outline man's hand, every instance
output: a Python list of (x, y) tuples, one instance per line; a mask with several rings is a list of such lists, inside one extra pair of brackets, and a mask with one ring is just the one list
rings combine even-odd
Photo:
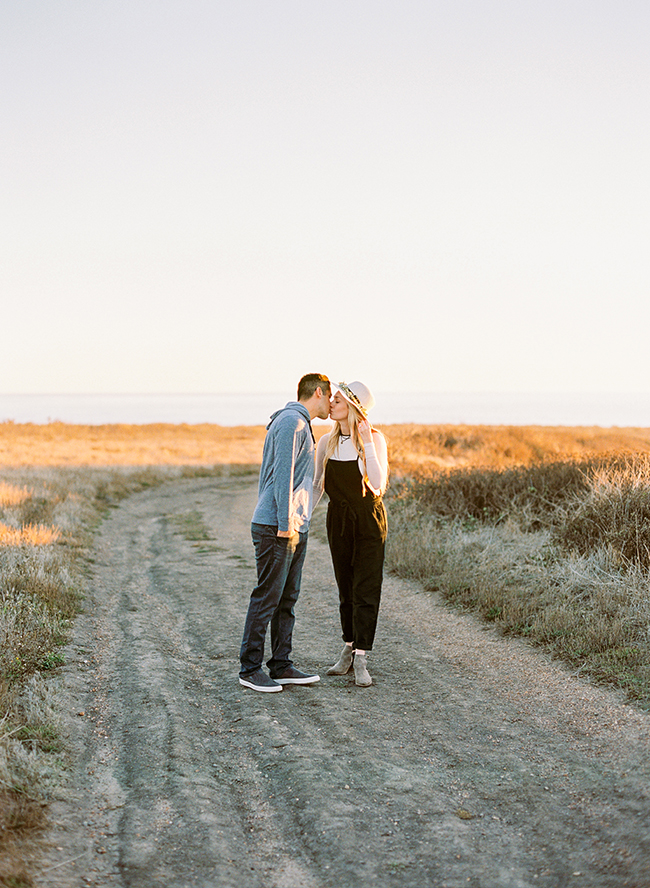
[(291, 531), (283, 531), (279, 530), (278, 529), (277, 534), (278, 537), (289, 538), (293, 535)]

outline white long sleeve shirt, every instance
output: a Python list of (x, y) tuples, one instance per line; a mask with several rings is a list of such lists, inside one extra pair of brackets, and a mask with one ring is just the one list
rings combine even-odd
[[(369, 487), (375, 495), (382, 495), (386, 490), (388, 478), (388, 457), (386, 440), (381, 432), (373, 430), (371, 443), (365, 445), (365, 468), (363, 459), (358, 453), (351, 439), (345, 438), (340, 441), (331, 459), (345, 461), (358, 460), (359, 469), (362, 476), (367, 475)], [(331, 432), (321, 438), (317, 446), (314, 486), (315, 502), (320, 498), (324, 458)]]

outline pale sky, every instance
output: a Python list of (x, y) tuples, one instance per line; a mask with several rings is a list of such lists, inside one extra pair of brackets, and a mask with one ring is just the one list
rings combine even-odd
[(299, 375), (316, 369), (338, 379), (362, 379), (377, 391), (649, 391), (650, 379), (650, 6), (646, 0), (120, 0), (20, 0), (0, 7), (0, 120), (2, 392), (202, 392), (293, 391)]

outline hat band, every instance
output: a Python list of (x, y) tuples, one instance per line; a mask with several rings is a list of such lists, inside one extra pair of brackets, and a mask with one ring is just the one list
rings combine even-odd
[(364, 417), (367, 417), (367, 412), (366, 410), (357, 396), (344, 382), (339, 382), (338, 386), (342, 391), (347, 399), (356, 407), (357, 407)]

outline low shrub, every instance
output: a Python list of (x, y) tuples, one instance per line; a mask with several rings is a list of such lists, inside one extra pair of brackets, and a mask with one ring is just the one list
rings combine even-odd
[(467, 519), (493, 524), (508, 520), (518, 520), (523, 526), (533, 530), (555, 523), (556, 512), (586, 495), (590, 488), (592, 478), (603, 470), (604, 466), (618, 465), (620, 457), (602, 458), (574, 461), (541, 462), (533, 465), (496, 469), (484, 468), (454, 469), (407, 481), (401, 490), (410, 498), (418, 502), (425, 511), (442, 518)]

